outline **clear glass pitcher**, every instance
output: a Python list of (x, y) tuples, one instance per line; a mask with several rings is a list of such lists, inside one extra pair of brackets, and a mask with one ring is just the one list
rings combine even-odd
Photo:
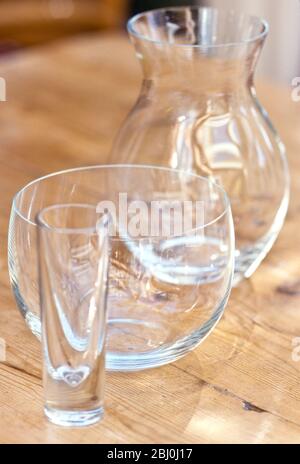
[(284, 147), (272, 125), (266, 112), (258, 101), (254, 85), (254, 73), (259, 56), (268, 33), (268, 25), (259, 18), (231, 11), (193, 7), (182, 7), (150, 11), (133, 17), (128, 24), (129, 33), (136, 49), (136, 55), (142, 66), (144, 77), (139, 97), (120, 130), (113, 147), (112, 158), (113, 163), (137, 163), (166, 166), (191, 172), (217, 180), (225, 189), (230, 197), (234, 218), (236, 238), (235, 282), (252, 275), (271, 248), (281, 229), (287, 212), (289, 200), (289, 176)]

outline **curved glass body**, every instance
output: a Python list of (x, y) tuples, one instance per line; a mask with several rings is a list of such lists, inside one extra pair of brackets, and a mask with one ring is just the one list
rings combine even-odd
[(144, 77), (139, 98), (120, 130), (113, 148), (112, 161), (118, 163), (138, 163), (165, 166), (190, 172), (213, 179), (222, 185), (230, 197), (234, 219), (236, 242), (235, 281), (251, 276), (272, 246), (278, 235), (285, 219), (289, 200), (289, 176), (284, 147), (257, 98), (254, 85), (254, 73), (256, 64), (268, 32), (268, 25), (258, 18), (229, 11), (194, 7), (184, 7), (156, 10), (141, 14), (130, 20), (128, 29), (136, 50), (136, 55), (142, 66)]
[[(180, 171), (155, 167), (127, 166), (100, 166), (65, 171), (34, 181), (18, 193), (14, 199), (9, 230), (9, 268), (13, 290), (19, 307), (30, 329), (39, 337), (41, 331), (37, 258), (37, 235), (36, 216), (40, 211), (53, 206), (66, 205), (96, 209), (101, 213), (108, 211), (114, 219), (115, 227), (110, 236), (111, 244), (108, 299), (108, 342), (107, 365), (109, 369), (122, 370), (135, 370), (157, 366), (176, 360), (198, 345), (213, 328), (223, 313), (232, 284), (234, 249), (234, 237), (232, 216), (228, 198), (221, 188), (207, 179)], [(90, 248), (79, 243), (72, 255), (71, 263), (84, 281), (79, 283), (86, 289), (86, 295), (90, 295), (87, 285), (91, 282), (88, 273), (92, 254)], [(76, 282), (61, 273), (61, 287), (67, 286), (67, 290), (76, 291)], [(182, 221), (181, 211), (188, 211)], [(189, 221), (196, 216), (197, 222)]]

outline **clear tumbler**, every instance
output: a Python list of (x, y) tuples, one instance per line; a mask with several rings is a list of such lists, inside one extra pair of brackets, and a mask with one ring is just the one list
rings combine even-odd
[(105, 354), (106, 312), (109, 250), (109, 220), (107, 214), (99, 217), (94, 206), (82, 204), (60, 204), (45, 208), (37, 216), (38, 232), (39, 270), (43, 350), (44, 364), (43, 374), (45, 397), (45, 413), (49, 420), (58, 425), (73, 426), (83, 426), (93, 424), (102, 418), (103, 409)]

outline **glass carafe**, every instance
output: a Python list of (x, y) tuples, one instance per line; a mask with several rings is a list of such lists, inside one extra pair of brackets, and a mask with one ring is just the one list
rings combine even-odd
[(181, 7), (150, 11), (136, 16), (129, 21), (129, 33), (134, 44), (137, 57), (142, 66), (144, 77), (139, 97), (120, 130), (113, 147), (112, 158), (113, 163), (137, 163), (166, 166), (191, 172), (211, 178), (222, 184), (230, 197), (234, 218), (236, 238), (235, 282), (252, 275), (273, 245), (283, 225), (289, 202), (289, 176), (284, 147), (256, 95), (254, 84), (254, 73), (259, 56), (268, 33), (268, 25), (259, 18), (231, 11), (193, 7)]

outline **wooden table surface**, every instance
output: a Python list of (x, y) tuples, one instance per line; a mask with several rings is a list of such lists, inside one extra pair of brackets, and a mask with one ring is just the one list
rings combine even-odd
[(6, 341), (7, 359), (0, 366), (0, 443), (295, 443), (300, 443), (300, 349), (293, 354), (293, 345), (300, 336), (300, 165), (300, 103), (292, 102), (290, 89), (282, 89), (266, 85), (259, 87), (259, 94), (287, 146), (292, 175), (292, 201), (286, 224), (273, 250), (252, 278), (233, 290), (225, 315), (215, 330), (197, 350), (178, 362), (158, 369), (133, 374), (107, 373), (106, 402), (106, 417), (102, 423), (91, 428), (66, 430), (50, 425), (43, 416), (40, 344), (27, 328), (16, 307), (9, 285), (6, 260), (7, 226), (12, 195), (28, 181), (47, 173), (69, 167), (107, 162), (112, 138), (138, 93), (140, 76), (133, 50), (124, 36), (94, 36), (76, 38), (5, 57), (0, 60), (0, 75), (7, 81), (7, 102), (0, 103), (0, 212), (1, 253), (0, 260), (0, 337)]

